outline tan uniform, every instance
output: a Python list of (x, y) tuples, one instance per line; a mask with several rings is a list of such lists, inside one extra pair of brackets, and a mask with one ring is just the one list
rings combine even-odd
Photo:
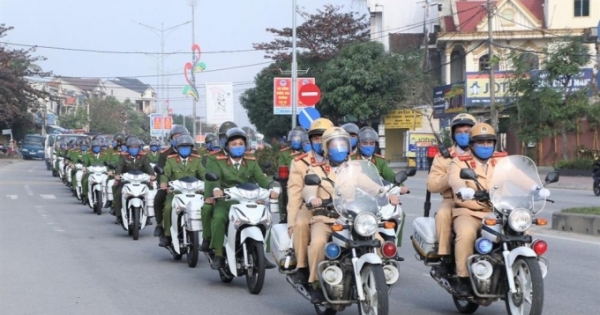
[[(454, 195), (455, 208), (451, 211), (454, 220), (453, 227), (456, 234), (455, 245), (455, 260), (458, 277), (469, 277), (467, 266), (467, 258), (473, 254), (474, 243), (481, 228), (483, 218), (493, 210), (490, 207), (487, 203), (474, 200), (463, 200)], [(487, 191), (491, 184), (493, 174), (497, 159), (507, 156), (505, 152), (495, 152), (493, 156), (484, 165), (470, 154), (457, 157), (452, 160), (452, 165), (450, 169), (449, 184), (453, 192), (457, 192), (461, 188), (467, 187), (477, 191), (479, 189), (473, 180), (465, 180), (460, 178), (460, 170), (463, 168), (470, 168), (474, 170), (483, 189)]]
[(452, 209), (454, 206), (454, 202), (452, 190), (448, 182), (449, 174), (453, 159), (460, 152), (454, 147), (449, 148), (450, 158), (446, 158), (439, 153), (434, 158), (427, 181), (427, 190), (433, 193), (438, 193), (442, 194), (443, 199), (439, 209), (435, 216), (436, 230), (439, 244), (438, 251), (438, 255), (450, 255), (450, 249), (452, 222)]
[(288, 227), (293, 227), (293, 235), (294, 249), (296, 256), (298, 269), (307, 267), (307, 250), (310, 240), (310, 222), (312, 218), (312, 212), (307, 210), (302, 196), (302, 192), (304, 187), (304, 178), (310, 165), (317, 164), (317, 158), (314, 152), (310, 151), (297, 157), (292, 161), (290, 171), (287, 190), (288, 194), (287, 212), (288, 220)]

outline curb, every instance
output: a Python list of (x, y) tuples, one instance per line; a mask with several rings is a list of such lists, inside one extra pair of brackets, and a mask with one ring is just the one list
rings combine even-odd
[(598, 236), (600, 233), (600, 216), (596, 215), (592, 215), (572, 213), (565, 213), (558, 211), (560, 212), (554, 212), (552, 216), (552, 229), (554, 230), (572, 232)]

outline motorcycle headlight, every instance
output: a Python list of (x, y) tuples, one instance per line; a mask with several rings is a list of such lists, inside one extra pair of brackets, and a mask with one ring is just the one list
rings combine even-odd
[(378, 230), (378, 221), (376, 216), (371, 213), (365, 212), (358, 215), (357, 216), (354, 222), (354, 228), (356, 232), (360, 235), (364, 237), (368, 237), (374, 235)]
[(529, 229), (532, 223), (532, 219), (531, 214), (528, 210), (522, 208), (519, 208), (512, 210), (509, 216), (509, 225), (514, 231), (519, 232), (523, 232)]

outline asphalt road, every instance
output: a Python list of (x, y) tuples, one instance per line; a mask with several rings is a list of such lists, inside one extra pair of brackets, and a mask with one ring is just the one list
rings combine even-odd
[[(70, 191), (47, 171), (42, 161), (25, 161), (0, 166), (0, 313), (13, 315), (52, 314), (128, 314), (314, 314), (313, 307), (293, 289), (277, 271), (268, 271), (263, 291), (257, 297), (248, 293), (244, 278), (238, 278), (229, 284), (221, 283), (217, 273), (208, 267), (205, 257), (201, 256), (198, 267), (194, 269), (188, 267), (185, 260), (175, 262), (167, 251), (157, 246), (158, 240), (152, 236), (154, 225), (142, 231), (139, 241), (133, 241), (123, 229), (113, 224), (115, 218), (106, 212), (101, 216), (97, 216), (71, 196)], [(600, 238), (552, 231), (546, 228), (535, 231), (549, 243), (550, 272), (545, 281), (545, 299), (544, 314), (598, 314), (600, 285)], [(409, 242), (412, 220), (421, 214), (425, 194), (424, 179), (412, 178), (407, 182), (412, 194), (403, 197), (403, 208), (408, 216), (401, 253), (406, 259), (401, 268), (401, 278), (391, 294), (390, 314), (457, 314), (450, 296), (428, 276), (428, 269), (414, 258), (414, 252)], [(552, 212), (564, 207), (599, 204), (600, 198), (583, 191), (551, 189), (556, 204), (549, 205), (542, 215), (550, 219)], [(490, 306), (480, 308), (476, 314), (506, 314), (503, 302), (499, 301)], [(354, 306), (340, 314), (358, 314)], [(433, 210), (439, 203), (439, 196), (433, 196)]]

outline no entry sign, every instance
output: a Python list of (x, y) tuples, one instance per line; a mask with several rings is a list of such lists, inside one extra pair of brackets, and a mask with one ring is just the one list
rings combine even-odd
[(299, 90), (298, 95), (299, 93), (299, 100), (303, 103), (307, 105), (314, 105), (320, 100), (321, 96), (321, 92), (318, 86), (314, 84), (307, 84), (302, 86)]

